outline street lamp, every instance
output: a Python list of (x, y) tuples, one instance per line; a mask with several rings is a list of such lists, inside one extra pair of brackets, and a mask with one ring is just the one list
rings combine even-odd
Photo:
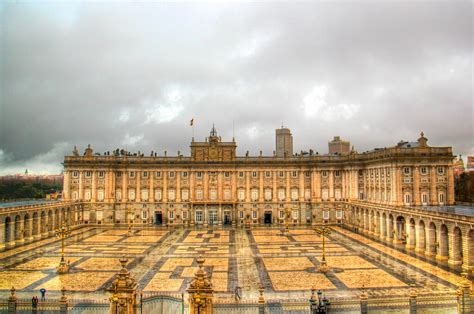
[(59, 228), (55, 230), (55, 233), (56, 237), (60, 237), (61, 239), (61, 259), (58, 267), (57, 268), (57, 272), (61, 274), (62, 273), (68, 273), (69, 271), (69, 264), (65, 262), (64, 255), (64, 241), (65, 237), (69, 235), (70, 232), (67, 224), (63, 222), (63, 224)]
[(316, 233), (321, 236), (322, 236), (322, 242), (323, 240), (322, 247), (322, 259), (321, 264), (319, 268), (319, 271), (323, 273), (329, 271), (329, 268), (326, 261), (325, 254), (325, 237), (331, 233), (330, 228), (326, 226), (325, 222), (321, 228), (315, 228)]

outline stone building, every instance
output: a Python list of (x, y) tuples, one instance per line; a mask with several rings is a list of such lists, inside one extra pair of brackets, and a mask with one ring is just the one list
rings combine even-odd
[(336, 154), (340, 155), (349, 154), (350, 152), (350, 142), (348, 141), (341, 140), (340, 136), (334, 136), (334, 138), (332, 141), (328, 142), (328, 151), (330, 155)]
[(283, 127), (275, 130), (276, 135), (275, 140), (276, 138), (276, 156), (279, 157), (291, 157), (293, 154), (293, 138), (290, 129), (286, 128)]
[(352, 152), (339, 155), (292, 154), (268, 156), (236, 156), (236, 141), (224, 142), (214, 128), (203, 142), (191, 141), (191, 156), (164, 156), (136, 154), (116, 150), (113, 154), (96, 155), (89, 146), (82, 157), (75, 148), (73, 155), (64, 157), (64, 187), (63, 196), (66, 201), (82, 201), (92, 209), (84, 213), (84, 222), (108, 224), (125, 222), (132, 219), (134, 223), (179, 225), (264, 224), (281, 224), (288, 214), (294, 224), (313, 223), (317, 221), (342, 221), (347, 204), (363, 201), (368, 203), (406, 207), (429, 205), (454, 205), (453, 153), (451, 147), (429, 147), (423, 133), (416, 142), (401, 142), (397, 146), (360, 153)]

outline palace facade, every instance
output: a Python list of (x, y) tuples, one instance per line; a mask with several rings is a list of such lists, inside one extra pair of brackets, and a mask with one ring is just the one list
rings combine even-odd
[[(172, 156), (152, 154), (147, 156), (117, 150), (103, 155), (95, 154), (89, 145), (82, 157), (75, 148), (73, 154), (64, 158), (64, 186), (63, 197), (65, 201), (79, 201), (88, 205), (83, 218), (84, 222), (104, 224), (126, 223), (131, 218), (134, 223), (175, 225), (270, 224), (282, 223), (288, 216), (294, 224), (304, 224), (325, 221), (342, 223), (351, 202), (408, 207), (454, 204), (453, 154), (451, 147), (430, 147), (423, 132), (416, 142), (401, 142), (392, 147), (358, 153), (352, 149), (348, 152), (321, 155), (313, 152), (297, 154), (289, 153), (253, 156), (236, 156), (236, 141), (223, 142), (213, 126), (209, 136), (202, 143), (191, 139), (191, 156)], [(289, 132), (283, 132), (284, 136), (288, 136)]]

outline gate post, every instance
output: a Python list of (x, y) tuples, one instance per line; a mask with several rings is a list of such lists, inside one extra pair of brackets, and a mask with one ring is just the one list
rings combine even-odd
[(190, 314), (212, 314), (213, 289), (211, 281), (207, 277), (207, 273), (203, 268), (204, 260), (200, 255), (196, 261), (197, 261), (199, 268), (196, 272), (194, 278), (191, 282), (187, 290), (189, 294)]
[(463, 278), (458, 284), (459, 288), (458, 289), (458, 313), (463, 314), (472, 313), (471, 302), (472, 302), (471, 297), (471, 282), (468, 280), (466, 271), (462, 273)]
[(260, 285), (258, 290), (260, 295), (259, 296), (258, 302), (259, 306), (258, 305), (259, 310), (259, 314), (264, 314), (265, 312), (265, 299), (263, 295), (265, 289), (264, 289), (263, 285)]
[(61, 291), (62, 295), (59, 302), (60, 314), (67, 314), (68, 312), (68, 300), (66, 294), (66, 289), (63, 287)]
[(409, 294), (409, 308), (410, 314), (416, 314), (417, 312), (417, 294), (414, 288), (413, 287)]
[(110, 287), (106, 289), (108, 292), (112, 293), (112, 297), (109, 298), (110, 302), (110, 307), (109, 314), (137, 314), (137, 287), (138, 285), (135, 279), (131, 276), (129, 271), (128, 271), (125, 266), (129, 260), (123, 256), (119, 261), (120, 261), (122, 268), (116, 276), (116, 278)]
[(10, 314), (17, 313), (17, 298), (15, 294), (16, 289), (12, 286), (11, 290), (11, 294), (8, 299), (8, 313)]
[(368, 296), (366, 292), (364, 290), (360, 296), (360, 304), (361, 314), (368, 314)]

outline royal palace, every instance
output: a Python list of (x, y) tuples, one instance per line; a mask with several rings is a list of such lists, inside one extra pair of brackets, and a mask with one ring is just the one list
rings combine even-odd
[[(66, 156), (64, 162), (64, 200), (90, 202), (90, 211), (85, 212), (84, 220), (96, 223), (108, 224), (125, 222), (126, 213), (132, 211), (134, 223), (183, 225), (269, 224), (282, 223), (286, 212), (290, 212), (294, 224), (304, 224), (325, 220), (331, 222), (340, 222), (348, 218), (344, 212), (355, 202), (400, 206), (450, 205), (454, 203), (454, 182), (452, 166), (453, 155), (450, 147), (430, 147), (423, 133), (416, 142), (400, 142), (396, 146), (359, 153), (352, 150), (337, 149), (331, 154), (320, 155), (312, 152), (293, 154), (291, 134), (288, 129), (277, 129), (276, 152), (269, 156), (236, 156), (236, 141), (224, 142), (214, 128), (204, 142), (191, 141), (191, 156), (158, 156), (154, 153), (149, 156), (117, 151), (103, 155), (95, 155), (89, 146), (82, 157), (75, 149), (72, 156)], [(345, 144), (337, 136), (333, 142), (339, 141)]]

